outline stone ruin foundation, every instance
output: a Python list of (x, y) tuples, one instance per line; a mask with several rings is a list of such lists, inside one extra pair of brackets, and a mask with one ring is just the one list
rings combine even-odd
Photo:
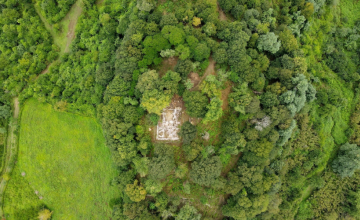
[(180, 122), (182, 112), (182, 108), (180, 107), (173, 107), (172, 106), (165, 108), (162, 113), (160, 120), (157, 126), (157, 130), (156, 137), (157, 140), (162, 140), (175, 141), (180, 139), (178, 135), (178, 133), (180, 129), (181, 121)]

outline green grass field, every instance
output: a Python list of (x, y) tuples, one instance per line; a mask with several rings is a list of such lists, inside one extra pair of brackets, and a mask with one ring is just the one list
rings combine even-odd
[[(111, 180), (117, 175), (117, 171), (108, 148), (104, 145), (104, 139), (100, 125), (94, 119), (53, 110), (52, 105), (42, 104), (34, 100), (28, 100), (25, 105), (21, 117), (21, 123), (18, 162), (5, 194), (4, 209), (7, 219), (17, 219), (15, 214), (20, 213), (39, 205), (44, 204), (53, 211), (53, 220), (90, 219), (110, 219), (111, 213), (109, 202), (113, 199), (118, 197), (120, 192), (114, 187), (110, 186)], [(25, 176), (20, 175), (25, 171)], [(38, 190), (38, 196), (34, 192)]]

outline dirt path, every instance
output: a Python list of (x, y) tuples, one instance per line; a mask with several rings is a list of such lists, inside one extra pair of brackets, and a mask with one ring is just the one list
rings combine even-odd
[[(60, 49), (60, 57), (62, 53), (66, 53), (70, 52), (70, 46), (72, 42), (75, 37), (75, 33), (76, 25), (81, 14), (83, 9), (82, 8), (82, 4), (83, 4), (81, 0), (78, 0), (71, 8), (67, 14), (59, 23), (63, 25), (67, 25), (67, 28), (64, 29), (67, 30), (66, 35), (64, 34), (66, 33), (56, 33), (53, 28), (53, 26), (48, 23), (46, 19), (41, 14), (38, 8), (35, 5), (35, 9), (40, 18), (44, 24), (47, 30), (49, 31), (53, 38), (54, 42)], [(47, 65), (47, 66), (40, 74), (40, 75), (45, 74), (48, 72), (50, 66), (54, 63), (58, 61), (60, 59), (57, 59), (51, 63)]]
[(198, 90), (199, 88), (199, 86), (204, 79), (209, 75), (211, 75), (209, 74), (215, 75), (215, 64), (216, 64), (215, 60), (211, 59), (213, 58), (211, 56), (209, 59), (209, 65), (205, 71), (203, 75), (200, 79), (200, 81), (196, 84), (198, 85), (194, 85), (194, 87), (190, 90), (193, 91)]
[(229, 105), (228, 98), (229, 94), (231, 93), (231, 89), (233, 85), (230, 83), (229, 82), (226, 88), (227, 89), (222, 90), (221, 93), (222, 93), (221, 96), (222, 94), (221, 98), (223, 102), (222, 109), (225, 110), (227, 109)]
[(19, 114), (20, 104), (17, 96), (15, 99), (14, 97), (14, 116), (12, 116), (16, 119), (18, 118)]
[[(40, 75), (45, 74), (48, 72), (49, 68), (52, 63), (51, 63), (49, 64), (48, 64), (44, 70), (40, 73)], [(55, 60), (54, 62), (56, 62)]]
[(179, 57), (169, 57), (171, 58), (163, 59), (163, 60), (161, 64), (158, 68), (157, 70), (159, 73), (160, 77), (164, 76), (166, 72), (170, 70), (174, 71), (176, 65), (179, 59), (177, 58)]
[(9, 177), (14, 167), (14, 165), (17, 153), (17, 136), (15, 133), (16, 129), (18, 126), (18, 118), (20, 110), (20, 106), (19, 101), (17, 97), (15, 97), (13, 101), (14, 103), (13, 117), (10, 121), (8, 128), (8, 134), (6, 148), (5, 161), (4, 168), (2, 174), (0, 178), (0, 216), (4, 217), (3, 216), (3, 204), (4, 194), (8, 180), (4, 176), (5, 174)]
[(64, 51), (65, 53), (69, 52), (70, 48), (70, 45), (72, 41), (75, 37), (75, 28), (79, 18), (82, 12), (82, 1), (80, 0), (78, 0), (71, 8), (67, 15), (64, 18), (64, 20), (69, 19), (68, 31), (66, 37), (67, 38), (66, 45)]
[(60, 49), (60, 56), (62, 53), (66, 53), (70, 51), (70, 46), (72, 41), (75, 37), (75, 28), (79, 18), (82, 12), (82, 0), (78, 0), (75, 4), (73, 4), (66, 16), (59, 22), (58, 22), (62, 27), (64, 29), (63, 32), (59, 33), (57, 32), (53, 29), (53, 25), (49, 24), (47, 20), (41, 15), (40, 10), (35, 4), (35, 9), (40, 18), (44, 24), (46, 28), (50, 33), (54, 40), (54, 42)]
[(219, 19), (222, 21), (227, 20), (227, 18), (225, 14), (222, 10), (221, 7), (220, 8), (218, 1), (217, 3), (217, 10), (219, 13)]
[(95, 4), (99, 6), (100, 4), (101, 6), (104, 1), (105, 0), (97, 0)]
[(51, 65), (58, 63), (56, 62), (60, 62), (60, 59), (58, 59), (54, 61), (46, 66), (46, 68), (37, 76), (43, 75), (41, 74), (45, 74), (50, 70), (48, 69), (52, 66)]

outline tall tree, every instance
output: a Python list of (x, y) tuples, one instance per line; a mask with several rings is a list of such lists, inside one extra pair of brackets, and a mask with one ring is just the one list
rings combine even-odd
[(198, 91), (190, 91), (186, 90), (183, 95), (183, 99), (185, 104), (187, 114), (192, 117), (200, 117), (200, 118), (204, 117), (207, 111), (206, 106), (208, 105), (209, 101), (207, 97), (205, 95)]
[(268, 51), (274, 54), (280, 49), (281, 43), (281, 42), (277, 40), (278, 37), (272, 32), (270, 32), (260, 36), (258, 40), (258, 49), (261, 51)]
[(220, 159), (218, 156), (215, 156), (207, 158), (203, 158), (198, 161), (193, 162), (191, 165), (192, 169), (190, 172), (190, 177), (192, 181), (200, 185), (210, 186), (215, 183), (221, 172), (222, 166)]
[(346, 143), (340, 147), (337, 158), (333, 161), (332, 166), (333, 170), (337, 173), (343, 178), (345, 177), (349, 177), (353, 176), (355, 171), (360, 169), (360, 149), (356, 144), (352, 144)]
[(199, 214), (195, 207), (192, 206), (188, 204), (186, 204), (186, 205), (182, 207), (179, 213), (176, 217), (175, 220), (200, 220), (201, 218), (201, 214)]
[(139, 202), (145, 199), (147, 193), (143, 186), (142, 185), (138, 185), (138, 180), (135, 180), (133, 184), (128, 184), (126, 187), (125, 192), (129, 197), (132, 201), (137, 202)]
[(179, 133), (180, 136), (182, 137), (183, 143), (184, 144), (186, 145), (191, 143), (191, 142), (196, 136), (197, 131), (196, 126), (192, 125), (189, 121), (185, 121), (187, 122), (184, 122)]
[(217, 97), (216, 97), (212, 99), (210, 103), (207, 107), (208, 110), (202, 122), (203, 123), (207, 123), (210, 121), (215, 121), (219, 119), (223, 114), (222, 106), (223, 102), (222, 100)]

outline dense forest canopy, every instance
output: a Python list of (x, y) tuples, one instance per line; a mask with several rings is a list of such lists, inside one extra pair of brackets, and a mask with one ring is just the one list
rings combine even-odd
[[(147, 0), (80, 0), (83, 11), (77, 23), (69, 53), (60, 53), (59, 46), (54, 43), (49, 28), (61, 32), (59, 25), (76, 1), (35, 0), (37, 1), (0, 1), (1, 16), (0, 71), (1, 86), (0, 125), (5, 128), (11, 115), (10, 100), (17, 95), (22, 103), (31, 98), (52, 104), (56, 110), (69, 112), (97, 118), (101, 122), (106, 142), (120, 173), (111, 183), (120, 189), (122, 195), (110, 202), (113, 212), (113, 219), (126, 220), (173, 219), (177, 220), (222, 219), (248, 220), (253, 219), (359, 219), (360, 213), (360, 126), (359, 82), (360, 76), (360, 3), (349, 0), (340, 1), (320, 0), (273, 1), (269, 0), (202, 0), (198, 1), (184, 0), (165, 1)], [(175, 105), (183, 106), (182, 119), (178, 134), (180, 141), (158, 141), (154, 134), (163, 117), (165, 108)], [(29, 218), (39, 210), (20, 210), (16, 219)], [(46, 20), (49, 24), (44, 24), (40, 16)]]

